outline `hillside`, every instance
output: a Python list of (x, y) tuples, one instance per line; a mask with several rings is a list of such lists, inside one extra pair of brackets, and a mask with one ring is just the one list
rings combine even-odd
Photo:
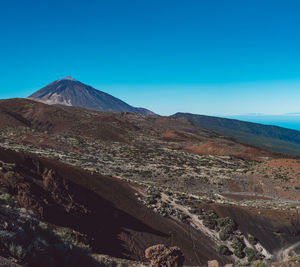
[(274, 126), (260, 124), (230, 119), (185, 113), (176, 113), (170, 117), (185, 118), (197, 125), (225, 136), (229, 136), (240, 142), (252, 145), (260, 148), (277, 152), (298, 155), (300, 155), (300, 132), (295, 130)]
[(32, 155), (0, 149), (0, 162), (1, 166), (0, 177), (1, 185), (0, 190), (5, 190), (14, 197), (20, 206), (32, 211), (39, 220), (56, 227), (66, 227), (78, 233), (73, 238), (91, 248), (91, 253), (104, 254), (117, 257), (143, 261), (144, 257), (144, 250), (149, 246), (159, 243), (179, 246), (185, 254), (186, 264), (196, 264), (205, 263), (210, 257), (215, 257), (222, 262), (227, 258), (216, 255), (214, 244), (202, 233), (182, 222), (161, 216), (139, 202), (136, 195), (143, 191), (147, 188), (117, 179), (96, 174), (52, 160), (37, 157)]
[[(101, 112), (75, 107), (59, 105), (49, 105), (26, 99), (0, 100), (0, 161), (1, 182), (0, 187), (4, 185), (3, 194), (9, 193), (21, 207), (32, 210), (37, 218), (56, 231), (71, 231), (74, 243), (83, 247), (88, 246), (95, 255), (103, 254), (124, 259), (144, 261), (144, 248), (160, 243), (180, 246), (188, 264), (202, 265), (211, 259), (217, 259), (221, 264), (239, 261), (245, 264), (252, 256), (245, 253), (253, 250), (257, 259), (275, 257), (280, 249), (297, 241), (299, 234), (299, 179), (300, 167), (298, 159), (270, 152), (237, 142), (230, 138), (200, 127), (184, 118), (153, 116), (124, 112)], [(72, 230), (60, 230), (61, 226)]]
[(82, 107), (85, 108), (99, 111), (114, 112), (130, 112), (150, 115), (154, 115), (154, 113), (144, 108), (136, 108), (131, 106), (123, 101), (104, 92), (97, 90), (94, 88), (78, 81), (71, 77), (68, 76), (53, 82), (42, 88), (28, 97), (30, 99), (39, 101), (48, 104), (52, 105), (56, 104), (68, 106)]

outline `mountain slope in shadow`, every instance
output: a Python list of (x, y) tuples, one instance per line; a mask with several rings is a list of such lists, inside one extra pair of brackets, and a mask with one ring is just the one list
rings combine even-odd
[(248, 144), (265, 149), (281, 153), (300, 155), (300, 131), (298, 131), (280, 127), (242, 121), (230, 119), (186, 113), (176, 113), (170, 117), (174, 117), (187, 119), (197, 125), (225, 136), (229, 136), (240, 142)]

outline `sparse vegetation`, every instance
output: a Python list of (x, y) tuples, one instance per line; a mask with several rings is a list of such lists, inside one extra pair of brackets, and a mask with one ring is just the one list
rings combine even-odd
[(258, 241), (257, 240), (253, 235), (249, 234), (247, 235), (247, 239), (251, 245), (256, 245)]
[(251, 262), (256, 259), (256, 258), (258, 254), (258, 253), (255, 249), (247, 247), (245, 248), (245, 252), (247, 256), (249, 262)]
[[(6, 249), (8, 254), (17, 259), (19, 262), (28, 264), (31, 266), (40, 266), (41, 262), (43, 262), (43, 266), (77, 266), (79, 262), (88, 264), (91, 260), (87, 254), (77, 246), (71, 246), (70, 240), (62, 239), (67, 235), (57, 235), (44, 227), (43, 223), (41, 223), (24, 209), (16, 209), (0, 207), (1, 218), (0, 219), (2, 223), (0, 224), (6, 227), (1, 226), (0, 235), (0, 243), (4, 249)], [(4, 219), (6, 224), (3, 224)]]
[(222, 255), (227, 255), (225, 256), (231, 255), (231, 252), (227, 246), (222, 245), (218, 247), (218, 252)]
[(13, 197), (10, 194), (6, 193), (2, 193), (4, 194), (0, 194), (0, 205), (7, 205), (11, 207), (14, 207), (15, 205), (15, 201)]

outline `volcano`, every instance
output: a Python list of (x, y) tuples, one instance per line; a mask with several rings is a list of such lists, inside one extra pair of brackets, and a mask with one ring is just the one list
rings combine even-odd
[(156, 115), (153, 112), (144, 108), (136, 108), (113, 96), (104, 92), (98, 90), (90, 86), (80, 82), (73, 78), (69, 76), (55, 81), (42, 88), (28, 97), (30, 99), (45, 103), (51, 105), (60, 105), (80, 107), (98, 111), (111, 112), (128, 112), (141, 114), (148, 115)]

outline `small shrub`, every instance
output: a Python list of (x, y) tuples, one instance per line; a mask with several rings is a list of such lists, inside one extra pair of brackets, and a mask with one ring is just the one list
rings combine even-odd
[(202, 214), (198, 216), (199, 221), (200, 220), (209, 219), (209, 216), (205, 214)]
[(189, 209), (190, 213), (195, 214), (200, 214), (200, 210), (196, 208), (191, 208)]
[(30, 252), (30, 247), (28, 248), (26, 248), (22, 246), (15, 243), (11, 243), (8, 248), (10, 255), (19, 260), (22, 261), (27, 257)]
[(258, 253), (255, 249), (247, 247), (245, 248), (245, 252), (247, 256), (249, 262), (251, 262), (256, 259), (256, 257)]
[(271, 265), (270, 261), (266, 259), (262, 260), (256, 261), (251, 264), (251, 266), (256, 267), (270, 267)]
[(212, 212), (207, 215), (212, 219), (216, 219), (214, 220), (218, 219), (217, 213), (216, 215), (214, 212)]
[(250, 244), (255, 245), (256, 245), (258, 241), (257, 240), (255, 237), (250, 234), (247, 235), (247, 240), (248, 240)]
[(292, 257), (288, 260), (293, 261), (299, 263), (300, 263), (300, 255), (296, 255)]
[(234, 252), (234, 255), (241, 259), (245, 257), (245, 253), (243, 252), (244, 251), (238, 248), (235, 248), (233, 254)]
[(231, 244), (234, 249), (238, 249), (243, 250), (245, 247), (245, 245), (242, 238), (241, 238), (234, 236), (232, 240), (232, 244)]
[(16, 166), (16, 164), (12, 163), (5, 163), (1, 161), (0, 162), (0, 167), (2, 167), (5, 171), (9, 171), (13, 170)]
[(226, 225), (222, 230), (226, 233), (228, 234), (232, 234), (234, 232), (235, 228), (231, 225)]
[(15, 202), (13, 197), (9, 194), (5, 193), (3, 194), (1, 194), (0, 197), (0, 205), (7, 205), (11, 207), (14, 207), (15, 206)]
[(158, 203), (157, 202), (157, 200), (151, 196), (149, 197), (147, 197), (145, 201), (146, 201), (146, 204), (150, 205)]
[(39, 223), (39, 227), (41, 227), (43, 229), (48, 229), (48, 227), (47, 223), (40, 221)]
[(219, 232), (219, 238), (223, 241), (227, 240), (230, 236), (231, 235), (227, 233), (222, 230)]
[(177, 212), (177, 218), (181, 221), (185, 223), (187, 223), (189, 218), (191, 218), (189, 216), (183, 213), (179, 212)]
[(234, 220), (229, 217), (224, 217), (226, 218), (221, 218), (217, 220), (219, 226), (222, 227), (226, 227), (226, 226), (235, 230), (236, 229), (236, 225), (234, 221)]
[(11, 171), (9, 171), (4, 174), (4, 178), (8, 180), (13, 179), (15, 176), (15, 172)]
[(218, 252), (222, 255), (230, 255), (231, 253), (231, 252), (227, 246), (222, 245), (218, 247)]
[(53, 231), (64, 243), (68, 243), (80, 248), (89, 250), (89, 246), (83, 244), (78, 242), (78, 241), (75, 234), (74, 234), (73, 230), (72, 230), (68, 228), (58, 228)]
[(211, 219), (205, 219), (203, 220), (203, 224), (206, 228), (207, 227), (212, 230), (215, 229), (215, 228), (217, 224), (215, 220)]

